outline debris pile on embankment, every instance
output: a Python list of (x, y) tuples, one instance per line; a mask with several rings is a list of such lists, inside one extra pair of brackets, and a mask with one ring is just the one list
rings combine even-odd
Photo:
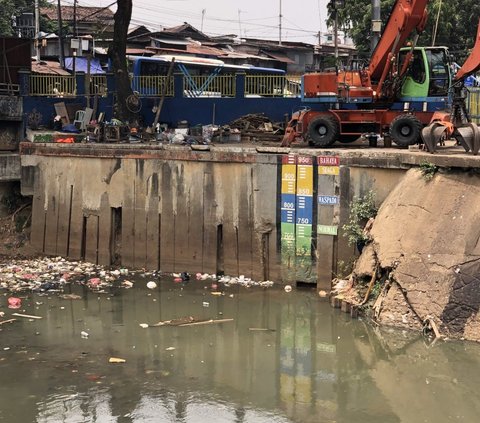
[(430, 181), (417, 170), (410, 170), (382, 204), (371, 231), (371, 243), (367, 245), (356, 264), (353, 274), (354, 285), (359, 285), (362, 280), (368, 283), (376, 273), (374, 291), (377, 295), (372, 306), (372, 315), (380, 324), (417, 329), (434, 329), (437, 335), (480, 341), (480, 233), (480, 176), (472, 172), (438, 172)]

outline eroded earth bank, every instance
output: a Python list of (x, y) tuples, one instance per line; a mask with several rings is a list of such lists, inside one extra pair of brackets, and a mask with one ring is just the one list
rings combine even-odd
[(376, 273), (370, 303), (370, 311), (377, 323), (414, 329), (434, 329), (444, 337), (457, 338), (480, 341), (480, 317), (478, 312), (480, 305), (480, 176), (473, 172), (439, 171), (430, 179), (425, 177), (420, 170), (411, 169), (381, 205), (370, 232), (370, 241), (357, 261), (352, 276), (353, 286), (365, 289)]

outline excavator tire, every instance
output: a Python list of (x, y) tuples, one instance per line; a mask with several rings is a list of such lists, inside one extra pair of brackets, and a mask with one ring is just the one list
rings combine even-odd
[(414, 116), (409, 114), (405, 114), (397, 116), (391, 123), (390, 126), (390, 135), (392, 139), (396, 144), (400, 146), (405, 147), (416, 144), (420, 139), (421, 132), (423, 127), (422, 123)]
[(326, 115), (320, 115), (312, 119), (309, 125), (308, 130), (309, 140), (309, 144), (315, 147), (326, 147), (331, 145), (338, 139), (340, 130), (338, 120), (332, 115)]

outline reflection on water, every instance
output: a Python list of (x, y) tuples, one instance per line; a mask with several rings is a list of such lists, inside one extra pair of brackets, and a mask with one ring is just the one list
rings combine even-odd
[[(278, 289), (226, 288), (225, 296), (213, 296), (201, 281), (182, 286), (165, 279), (154, 292), (145, 288), (146, 280), (140, 278), (135, 289), (98, 294), (74, 288), (81, 300), (64, 300), (52, 295), (29, 294), (23, 301), (25, 313), (43, 316), (42, 320), (33, 321), (23, 320), (0, 326), (0, 421), (11, 422), (360, 422), (412, 422), (477, 421), (480, 410), (480, 348), (474, 344), (440, 343), (432, 347), (410, 334), (376, 330), (331, 308), (310, 291), (285, 292)], [(141, 328), (140, 323), (153, 323), (191, 315), (198, 319), (234, 318), (233, 322), (204, 326)], [(0, 297), (0, 310), (9, 315), (6, 295)], [(109, 356), (127, 359), (125, 364), (108, 364)], [(81, 339), (81, 331), (89, 332), (89, 339)]]

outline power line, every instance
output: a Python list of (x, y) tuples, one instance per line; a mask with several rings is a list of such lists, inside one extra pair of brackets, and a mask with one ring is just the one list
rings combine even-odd
[[(174, 9), (166, 7), (150, 7), (134, 4), (134, 15), (131, 20), (132, 24), (149, 26), (156, 29), (160, 25), (167, 28), (171, 23), (173, 25), (178, 24), (178, 20), (185, 21), (185, 19), (195, 19), (201, 26), (203, 12), (186, 11), (179, 9)], [(269, 20), (275, 19), (275, 16), (262, 17), (247, 19), (241, 19), (241, 27), (248, 27), (248, 32), (252, 37), (256, 33), (263, 33), (269, 29), (279, 29), (278, 25), (268, 24)], [(231, 26), (223, 26), (221, 23), (225, 23), (230, 24), (234, 23), (238, 24), (238, 19), (230, 19), (222, 17), (209, 16), (208, 23), (208, 28), (204, 30), (209, 33), (214, 33), (210, 31), (224, 31), (231, 32)], [(281, 29), (297, 35), (289, 34), (287, 38), (304, 38), (307, 36), (316, 36), (319, 31), (304, 29), (288, 20), (292, 27), (283, 27)], [(150, 18), (146, 18), (140, 11), (147, 11)], [(90, 6), (92, 3), (81, 0), (81, 4)], [(108, 8), (116, 4), (116, 1), (105, 7)], [(162, 15), (160, 19), (154, 18), (158, 14)], [(215, 22), (220, 23), (220, 25), (216, 25)], [(246, 31), (247, 29), (241, 29)]]

